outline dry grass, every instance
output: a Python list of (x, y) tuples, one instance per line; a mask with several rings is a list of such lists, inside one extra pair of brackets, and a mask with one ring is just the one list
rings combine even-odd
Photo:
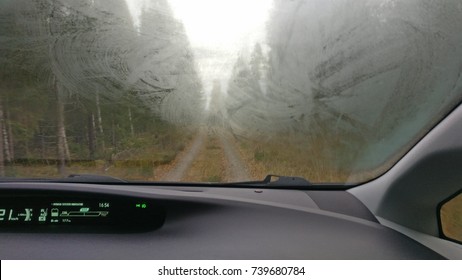
[[(127, 165), (127, 161), (121, 162), (106, 163), (105, 161), (97, 160), (85, 164), (75, 163), (71, 164), (66, 167), (66, 175), (75, 174), (95, 174), (111, 176), (131, 180), (153, 180), (154, 176), (154, 164), (147, 162), (131, 162)], [(56, 178), (63, 177), (58, 174), (56, 165), (36, 165), (32, 166), (16, 165), (11, 167), (14, 177), (23, 178)]]
[[(140, 135), (127, 144), (125, 149), (116, 153), (110, 152), (107, 160), (75, 160), (67, 163), (66, 170), (66, 175), (73, 174), (93, 174), (106, 175), (131, 180), (149, 181), (158, 180), (161, 176), (156, 170), (162, 170), (161, 166), (168, 166), (184, 148), (187, 142), (191, 140), (189, 134), (185, 133), (172, 132), (168, 138), (164, 139), (159, 137), (155, 138), (151, 135)], [(7, 167), (7, 176), (23, 178), (57, 178), (62, 177), (57, 170), (56, 160), (51, 160), (48, 162), (40, 160), (34, 162), (26, 161), (12, 165)], [(73, 156), (74, 160), (77, 157)]]
[(313, 182), (326, 182), (339, 183), (346, 182), (350, 175), (350, 172), (339, 167), (333, 158), (332, 143), (328, 143), (323, 139), (319, 138), (310, 140), (288, 136), (264, 141), (237, 139), (235, 140), (241, 156), (248, 164), (250, 168), (251, 176), (255, 179), (262, 179), (268, 174), (273, 174), (289, 176), (301, 176)]

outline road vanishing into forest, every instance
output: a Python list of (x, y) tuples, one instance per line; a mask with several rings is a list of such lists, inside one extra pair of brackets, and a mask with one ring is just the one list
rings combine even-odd
[[(217, 139), (219, 144), (216, 148), (222, 150), (218, 152), (223, 155), (224, 160), (219, 162), (221, 168), (225, 170), (224, 174), (223, 182), (228, 182), (245, 181), (250, 180), (250, 178), (247, 166), (240, 155), (235, 143), (232, 139), (232, 135), (222, 132), (201, 130), (193, 139), (186, 149), (177, 155), (172, 167), (166, 175), (161, 178), (162, 181), (188, 181), (186, 178), (188, 173), (198, 173), (199, 171), (193, 169), (195, 168), (194, 163), (198, 158), (203, 157), (207, 160), (207, 156), (206, 152), (209, 147), (205, 147), (210, 138)], [(214, 164), (212, 161), (210, 164)]]

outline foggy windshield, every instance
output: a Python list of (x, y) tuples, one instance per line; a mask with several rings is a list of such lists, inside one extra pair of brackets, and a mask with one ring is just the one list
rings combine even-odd
[(376, 177), (389, 168), (462, 99), (462, 92), (462, 3), (457, 0), (436, 1), (422, 0), (154, 0), (0, 0), (0, 176), (52, 178), (77, 173), (103, 174), (132, 180), (155, 181), (226, 182), (263, 179), (267, 174), (304, 177), (312, 182), (357, 183)]

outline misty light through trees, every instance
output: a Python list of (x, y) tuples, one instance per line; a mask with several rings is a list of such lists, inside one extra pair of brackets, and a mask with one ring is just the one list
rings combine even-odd
[(230, 78), (232, 69), (239, 54), (243, 52), (249, 52), (255, 44), (264, 42), (266, 38), (265, 28), (273, 0), (263, 0), (249, 1), (243, 0), (225, 1), (203, 0), (194, 1), (176, 0), (169, 0), (175, 17), (183, 23), (188, 38), (195, 57), (196, 66), (202, 81), (205, 95), (205, 107), (208, 112), (211, 99), (213, 85), (216, 81), (220, 82), (223, 90), (220, 94), (226, 94), (226, 88)]

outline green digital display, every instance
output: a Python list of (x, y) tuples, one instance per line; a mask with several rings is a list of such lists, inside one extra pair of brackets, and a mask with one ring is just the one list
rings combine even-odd
[(89, 220), (97, 220), (102, 222), (111, 216), (111, 203), (107, 201), (96, 202), (90, 201), (58, 201), (44, 202), (43, 201), (31, 202), (26, 202), (20, 207), (17, 205), (8, 205), (9, 203), (1, 203), (4, 205), (0, 205), (0, 224), (18, 224), (22, 223), (41, 224), (80, 223), (92, 222)]
[(38, 195), (34, 193), (14, 196), (0, 194), (0, 229), (23, 226), (42, 228), (49, 226), (54, 228), (62, 226), (89, 226), (93, 228), (103, 227), (124, 228), (129, 230), (140, 228), (154, 228), (159, 226), (163, 223), (164, 217), (162, 208), (153, 201), (142, 200), (129, 197), (122, 197), (106, 195), (96, 195), (92, 194), (84, 195), (66, 194)]

